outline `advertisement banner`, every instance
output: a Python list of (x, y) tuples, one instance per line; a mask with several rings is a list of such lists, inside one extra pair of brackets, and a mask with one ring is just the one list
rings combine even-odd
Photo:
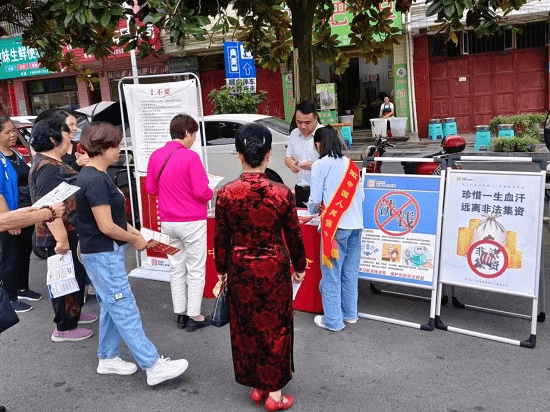
[[(407, 72), (407, 64), (395, 64), (394, 69), (395, 76), (394, 77), (395, 101), (395, 116), (408, 118), (410, 114), (409, 111), (409, 90)], [(408, 119), (407, 130), (410, 130), (410, 119)]]
[(362, 235), (362, 248), (359, 277), (374, 280), (389, 281), (421, 286), (435, 286), (437, 255), (436, 245), (440, 205), (441, 183), (441, 176), (427, 176), (417, 177), (377, 174), (365, 176), (364, 182), (365, 198), (363, 205), (364, 215), (364, 229)]
[[(331, 17), (330, 22), (332, 33), (338, 36), (337, 40), (341, 42), (339, 46), (351, 46), (351, 41), (348, 36), (350, 32), (350, 25), (353, 20), (354, 16), (347, 8), (346, 2), (333, 0), (334, 8), (334, 12)], [(388, 1), (381, 1), (378, 6), (379, 10), (390, 7), (393, 13), (389, 18), (392, 19), (392, 27), (402, 28), (401, 13), (395, 10), (395, 6), (396, 2), (392, 0)], [(375, 41), (381, 41), (381, 36), (376, 34), (373, 37)]]
[(14, 37), (8, 38), (0, 39), (0, 79), (9, 79), (30, 76), (41, 75), (50, 73), (47, 69), (41, 68), (38, 62), (39, 55), (36, 50), (22, 45), (22, 37)]
[(316, 84), (316, 92), (319, 98), (320, 104), (320, 111), (331, 110), (337, 110), (337, 106), (336, 83), (324, 83), (322, 84)]
[(537, 261), (537, 248), (541, 227), (541, 191), (544, 181), (540, 174), (526, 173), (499, 173), (450, 170), (447, 179), (444, 216), (442, 227), (442, 239), (440, 277), (441, 282), (535, 297), (538, 293), (537, 276), (539, 272)]
[[(149, 158), (153, 151), (161, 147), (171, 139), (169, 128), (170, 123), (173, 117), (178, 114), (188, 114), (198, 121), (200, 112), (196, 79), (166, 83), (144, 84), (123, 84), (125, 98), (127, 106), (135, 166), (139, 172), (146, 173)], [(200, 127), (195, 142), (191, 148), (202, 158), (202, 152), (200, 134)]]

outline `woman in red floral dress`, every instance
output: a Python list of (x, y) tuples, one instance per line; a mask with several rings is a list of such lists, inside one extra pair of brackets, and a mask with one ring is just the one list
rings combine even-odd
[(235, 144), (244, 172), (238, 179), (224, 186), (218, 193), (216, 205), (216, 226), (214, 240), (216, 268), (219, 274), (226, 274), (229, 289), (230, 329), (235, 377), (238, 383), (252, 388), (250, 392), (251, 399), (258, 404), (266, 398), (265, 407), (271, 411), (291, 408), (294, 398), (290, 395), (281, 396), (281, 389), (292, 379), (293, 365), (293, 335), (292, 280), (290, 273), (290, 259), (295, 271), (294, 278), (298, 283), (303, 280), (306, 263), (305, 251), (293, 196), (289, 188), (281, 184), (268, 180), (264, 172), (271, 153), (271, 133), (263, 125), (251, 124), (242, 127), (237, 134)]

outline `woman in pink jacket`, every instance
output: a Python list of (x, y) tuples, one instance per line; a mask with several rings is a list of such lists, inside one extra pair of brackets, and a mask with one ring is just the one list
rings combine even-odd
[(171, 269), (171, 290), (174, 313), (178, 314), (177, 326), (190, 332), (209, 325), (209, 319), (200, 314), (205, 281), (205, 270), (207, 247), (207, 202), (213, 198), (213, 192), (208, 186), (208, 179), (199, 155), (191, 149), (198, 130), (198, 124), (190, 115), (180, 114), (174, 117), (170, 124), (170, 132), (172, 140), (152, 154), (149, 160), (146, 181), (146, 191), (158, 196), (158, 209), (163, 233), (170, 236), (170, 244), (182, 250), (169, 258)]

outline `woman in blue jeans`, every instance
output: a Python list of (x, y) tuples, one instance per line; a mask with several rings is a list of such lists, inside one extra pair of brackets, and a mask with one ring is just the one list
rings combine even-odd
[(318, 213), (322, 206), (321, 218), (321, 266), (322, 278), (320, 284), (324, 314), (314, 317), (315, 324), (331, 331), (340, 331), (345, 327), (345, 323), (356, 323), (358, 318), (357, 313), (358, 279), (363, 221), (362, 203), (364, 196), (358, 168), (351, 159), (342, 155), (341, 142), (335, 129), (329, 126), (316, 130), (314, 137), (314, 144), (321, 157), (311, 167), (311, 190), (308, 207), (310, 213)]
[(118, 159), (122, 134), (118, 128), (110, 124), (102, 122), (95, 122), (90, 124), (82, 131), (81, 146), (89, 155), (89, 162), (81, 170), (76, 183), (81, 189), (76, 192), (77, 214), (77, 228), (79, 236), (82, 261), (95, 288), (101, 311), (100, 316), (98, 356), (99, 360), (97, 370), (98, 374), (111, 374), (130, 375), (138, 370), (134, 363), (124, 361), (119, 356), (119, 345), (123, 338), (138, 364), (147, 371), (147, 384), (153, 385), (178, 376), (186, 370), (188, 363), (185, 359), (172, 361), (168, 358), (160, 357), (155, 346), (145, 335), (138, 308), (125, 271), (125, 246), (128, 241), (138, 250), (146, 249), (146, 242), (141, 234), (126, 221), (124, 196), (107, 175), (107, 167)]

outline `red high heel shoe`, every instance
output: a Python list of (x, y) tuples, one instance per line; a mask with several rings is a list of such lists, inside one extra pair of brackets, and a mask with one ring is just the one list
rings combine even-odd
[(265, 402), (265, 406), (267, 410), (271, 412), (279, 410), (286, 410), (293, 406), (294, 400), (293, 395), (283, 395), (279, 401), (274, 400), (270, 395)]
[(254, 402), (256, 403), (257, 407), (260, 407), (262, 401), (268, 397), (268, 391), (261, 390), (256, 388), (251, 388), (250, 395), (250, 399)]

